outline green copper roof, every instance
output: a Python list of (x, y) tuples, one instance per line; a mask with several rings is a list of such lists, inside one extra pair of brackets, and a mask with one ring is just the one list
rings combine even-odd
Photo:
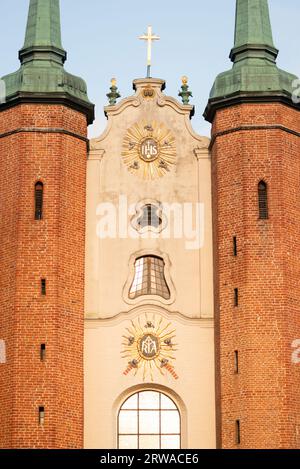
[(67, 103), (72, 103), (88, 114), (88, 120), (92, 123), (94, 116), (94, 107), (88, 98), (85, 80), (65, 72), (64, 65), (67, 56), (62, 46), (61, 40), (60, 11), (59, 0), (30, 0), (29, 11), (24, 45), (19, 54), (21, 65), (20, 69), (14, 73), (3, 77), (6, 85), (6, 104), (11, 103), (18, 99), (27, 97), (36, 100), (55, 100), (62, 99)]
[(213, 114), (214, 108), (222, 103), (230, 103), (232, 99), (239, 96), (248, 97), (263, 97), (280, 95), (289, 100), (293, 91), (292, 84), (297, 77), (278, 68), (276, 62), (278, 51), (274, 46), (269, 13), (268, 0), (236, 0), (235, 44), (230, 54), (233, 65), (232, 69), (220, 74), (216, 79), (210, 94), (209, 102), (204, 114), (205, 118), (211, 120)]
[(274, 47), (267, 0), (252, 0), (242, 1), (238, 0), (236, 4), (236, 14), (235, 37), (235, 47), (239, 47), (248, 44), (265, 44)]
[(59, 0), (31, 0), (29, 8), (28, 21), (27, 25), (24, 48), (35, 46), (53, 46), (62, 49), (61, 36), (60, 17)]

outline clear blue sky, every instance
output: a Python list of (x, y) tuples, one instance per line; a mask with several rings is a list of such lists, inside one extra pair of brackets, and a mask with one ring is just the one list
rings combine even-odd
[[(193, 119), (193, 126), (198, 133), (209, 135), (210, 126), (201, 117), (206, 104), (210, 89), (217, 74), (231, 67), (228, 55), (233, 44), (235, 0), (152, 0), (148, 1), (128, 0), (61, 0), (61, 12), (63, 45), (68, 52), (67, 70), (82, 77), (87, 81), (90, 100), (96, 104), (96, 122), (90, 129), (90, 136), (100, 135), (106, 123), (103, 112), (111, 76), (116, 76), (122, 97), (132, 94), (132, 79), (145, 76), (146, 48), (144, 43), (136, 38), (145, 32), (148, 24), (152, 24), (154, 32), (162, 37), (154, 46), (153, 68), (152, 75), (166, 80), (167, 84), (166, 94), (177, 96), (182, 75), (189, 76), (191, 89), (194, 96), (192, 103), (196, 105), (196, 115)], [(275, 45), (281, 50), (278, 61), (279, 66), (300, 76), (300, 57), (299, 53), (300, 33), (299, 23), (300, 11), (300, 0), (269, 0)], [(29, 0), (1, 0), (0, 55), (0, 77), (18, 69), (18, 51), (23, 45)]]

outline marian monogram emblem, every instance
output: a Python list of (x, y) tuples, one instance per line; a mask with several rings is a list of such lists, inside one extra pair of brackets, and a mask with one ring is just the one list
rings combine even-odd
[(175, 330), (171, 328), (171, 323), (167, 323), (163, 318), (152, 315), (150, 320), (149, 315), (145, 314), (145, 316), (139, 317), (136, 322), (131, 321), (131, 326), (126, 329), (127, 334), (123, 336), (123, 343), (122, 358), (127, 359), (127, 367), (123, 373), (125, 376), (132, 372), (136, 375), (140, 370), (143, 374), (143, 380), (149, 377), (153, 382), (155, 371), (165, 376), (168, 372), (174, 379), (178, 379), (173, 363), (175, 359), (174, 353), (177, 349), (177, 345), (174, 343), (175, 335)]
[(124, 138), (122, 156), (125, 164), (130, 172), (144, 179), (148, 180), (160, 178), (170, 171), (175, 163), (176, 154), (175, 139), (171, 131), (166, 128), (164, 124), (160, 124), (154, 121), (149, 122), (142, 121), (136, 124), (128, 130)]
[(152, 334), (146, 334), (140, 339), (138, 347), (141, 356), (145, 359), (151, 360), (156, 357), (159, 352), (159, 342), (157, 337)]

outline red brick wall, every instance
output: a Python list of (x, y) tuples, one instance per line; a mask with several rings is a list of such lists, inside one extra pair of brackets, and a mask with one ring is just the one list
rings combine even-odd
[[(0, 204), (1, 208), (0, 229), (0, 258), (1, 262), (0, 281), (0, 338), (7, 342), (7, 363), (0, 366), (0, 447), (19, 448), (80, 448), (83, 444), (83, 330), (84, 308), (84, 267), (86, 168), (87, 149), (86, 142), (73, 136), (60, 133), (20, 132), (0, 139)], [(0, 112), (0, 135), (21, 128), (48, 128), (62, 129), (86, 137), (86, 117), (80, 113), (60, 105), (25, 104)], [(44, 217), (42, 221), (34, 221), (34, 187), (37, 180), (44, 181)], [(45, 406), (45, 424), (40, 426), (38, 420), (38, 406)], [(47, 294), (44, 298), (40, 292), (40, 278), (47, 278)], [(40, 343), (46, 343), (46, 362), (40, 362)]]
[[(244, 104), (217, 111), (211, 135), (215, 139), (212, 149), (213, 204), (216, 324), (217, 380), (217, 419), (219, 446), (226, 448), (295, 448), (300, 446), (299, 432), (300, 428), (300, 364), (293, 364), (291, 360), (293, 340), (300, 339), (300, 142), (299, 136), (274, 128), (250, 130), (242, 129), (223, 135), (218, 133), (235, 129), (241, 126), (282, 126), (300, 133), (299, 111), (280, 104)], [(268, 185), (269, 209), (269, 220), (259, 220), (257, 186), (262, 178)], [(241, 430), (241, 445), (235, 445), (235, 420), (240, 420)], [(239, 350), (239, 375), (234, 374), (234, 350)], [(234, 288), (239, 288), (239, 306), (234, 308)], [(233, 236), (237, 236), (238, 256), (233, 257)]]

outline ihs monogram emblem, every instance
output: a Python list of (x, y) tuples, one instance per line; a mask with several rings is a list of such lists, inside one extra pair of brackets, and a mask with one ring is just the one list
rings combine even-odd
[(153, 314), (150, 321), (147, 315), (138, 318), (136, 322), (131, 321), (131, 326), (126, 329), (128, 334), (123, 336), (123, 343), (122, 358), (127, 359), (128, 363), (127, 367), (123, 374), (126, 376), (132, 371), (135, 376), (141, 370), (144, 382), (148, 377), (153, 381), (155, 371), (164, 376), (166, 373), (170, 373), (176, 381), (178, 378), (173, 365), (175, 358), (174, 353), (177, 349), (177, 345), (173, 342), (175, 338), (175, 330), (171, 328), (171, 323), (168, 323), (161, 317), (156, 318)]
[(128, 130), (124, 139), (122, 155), (124, 162), (131, 173), (135, 174), (144, 179), (149, 180), (160, 178), (170, 171), (175, 162), (176, 154), (175, 138), (171, 131), (166, 128), (164, 124), (160, 124), (154, 121), (150, 122), (143, 121), (136, 124)]
[(152, 162), (156, 160), (158, 158), (159, 154), (158, 144), (156, 140), (152, 138), (146, 138), (146, 139), (142, 141), (140, 148), (140, 156), (144, 162)]

